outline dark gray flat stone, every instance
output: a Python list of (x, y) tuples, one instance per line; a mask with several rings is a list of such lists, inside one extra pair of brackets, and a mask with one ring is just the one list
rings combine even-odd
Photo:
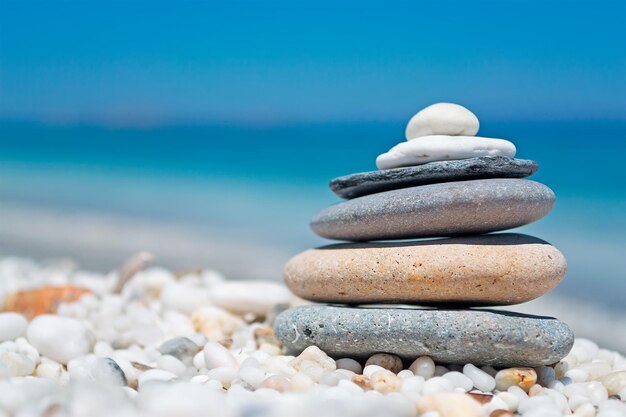
[(365, 358), (380, 352), (395, 354), (407, 360), (412, 360), (423, 355), (431, 356), (434, 360), (441, 363), (487, 365), (502, 367), (519, 366), (533, 367), (555, 363), (568, 354), (574, 342), (574, 335), (567, 325), (554, 318), (491, 310), (445, 310), (406, 308), (360, 308), (312, 305), (293, 308), (281, 313), (276, 319), (274, 326), (276, 336), (284, 345), (290, 354), (297, 354), (309, 346), (315, 345), (333, 357)]
[(481, 157), (462, 160), (439, 161), (416, 166), (359, 173), (339, 177), (330, 181), (330, 188), (337, 196), (348, 199), (385, 191), (421, 185), (455, 181), (495, 178), (523, 178), (533, 175), (538, 169), (537, 163), (530, 160), (517, 159), (501, 156)]
[(486, 179), (425, 185), (373, 194), (346, 201), (324, 209), (311, 220), (311, 228), (316, 234), (330, 239), (356, 241), (403, 239), (480, 234), (509, 229), (529, 224), (545, 216), (553, 207), (555, 200), (554, 192), (543, 184), (523, 179)]

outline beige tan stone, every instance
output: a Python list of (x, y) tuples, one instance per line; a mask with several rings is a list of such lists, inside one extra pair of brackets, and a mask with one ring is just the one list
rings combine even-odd
[(339, 244), (306, 251), (292, 258), (284, 268), (285, 283), (298, 296), (313, 301), (321, 302), (357, 304), (374, 303), (400, 303), (434, 305), (461, 305), (468, 306), (517, 304), (539, 297), (552, 289), (563, 279), (567, 268), (564, 256), (555, 248), (546, 242), (530, 236), (518, 234), (495, 234), (480, 236), (396, 243)]

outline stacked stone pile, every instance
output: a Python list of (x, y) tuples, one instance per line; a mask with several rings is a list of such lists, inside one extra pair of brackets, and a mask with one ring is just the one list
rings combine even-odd
[(539, 297), (558, 285), (566, 274), (566, 260), (558, 250), (541, 239), (517, 233), (496, 233), (537, 221), (549, 213), (555, 202), (554, 192), (544, 185), (524, 178), (536, 173), (537, 164), (529, 160), (515, 159), (516, 147), (508, 140), (477, 137), (479, 122), (475, 115), (463, 107), (447, 102), (426, 107), (411, 119), (406, 130), (407, 141), (399, 144), (377, 158), (378, 171), (348, 175), (331, 181), (330, 188), (346, 201), (322, 210), (311, 221), (313, 231), (323, 237), (356, 243), (342, 243), (309, 250), (296, 256), (285, 265), (284, 276), (288, 287), (297, 295), (316, 304), (295, 307), (280, 314), (275, 321), (275, 333), (290, 352), (297, 353), (314, 344), (333, 357), (367, 358), (377, 353), (390, 353), (407, 360), (426, 355), (442, 363), (502, 366), (538, 366), (552, 364), (563, 358), (571, 349), (574, 338), (568, 326), (554, 318), (525, 315), (507, 311), (474, 308), (517, 304)]

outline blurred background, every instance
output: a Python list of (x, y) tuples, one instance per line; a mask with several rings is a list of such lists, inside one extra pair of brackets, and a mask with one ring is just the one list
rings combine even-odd
[[(481, 121), (480, 136), (508, 138), (518, 146), (518, 157), (536, 160), (541, 168), (534, 178), (550, 186), (559, 198), (553, 212), (543, 220), (518, 231), (539, 236), (560, 248), (567, 257), (571, 268), (565, 282), (531, 310), (570, 316), (579, 334), (594, 334), (600, 320), (626, 330), (626, 177), (623, 166), (626, 149), (626, 32), (623, 1), (365, 2), (265, 2), (15, 1), (0, 0), (0, 256), (30, 257), (40, 262), (69, 257), (83, 268), (107, 272), (139, 249), (154, 252), (160, 264), (173, 268), (213, 267), (235, 278), (281, 280), (282, 263), (301, 250), (326, 243), (309, 232), (308, 221), (320, 208), (339, 201), (326, 186), (332, 177), (375, 169), (374, 158), (403, 139), (407, 120), (420, 109), (439, 100), (460, 103), (475, 112)], [(618, 342), (614, 332), (605, 342), (626, 350), (626, 335)]]

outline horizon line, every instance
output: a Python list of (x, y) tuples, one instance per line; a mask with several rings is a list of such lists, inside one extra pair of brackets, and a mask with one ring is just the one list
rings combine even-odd
[[(361, 123), (370, 124), (405, 124), (409, 121), (403, 118), (346, 117), (315, 119), (293, 118), (260, 120), (252, 119), (168, 118), (117, 120), (90, 118), (74, 118), (70, 119), (44, 118), (4, 117), (0, 116), (0, 125), (26, 125), (41, 126), (53, 128), (67, 128), (84, 127), (116, 130), (129, 129), (143, 130), (191, 127), (203, 128), (214, 127), (247, 128), (273, 128), (305, 126), (341, 125), (345, 124), (350, 125)], [(488, 123), (559, 122), (568, 122), (575, 123), (596, 122), (617, 123), (626, 122), (626, 117), (508, 117), (499, 116), (488, 119)]]

